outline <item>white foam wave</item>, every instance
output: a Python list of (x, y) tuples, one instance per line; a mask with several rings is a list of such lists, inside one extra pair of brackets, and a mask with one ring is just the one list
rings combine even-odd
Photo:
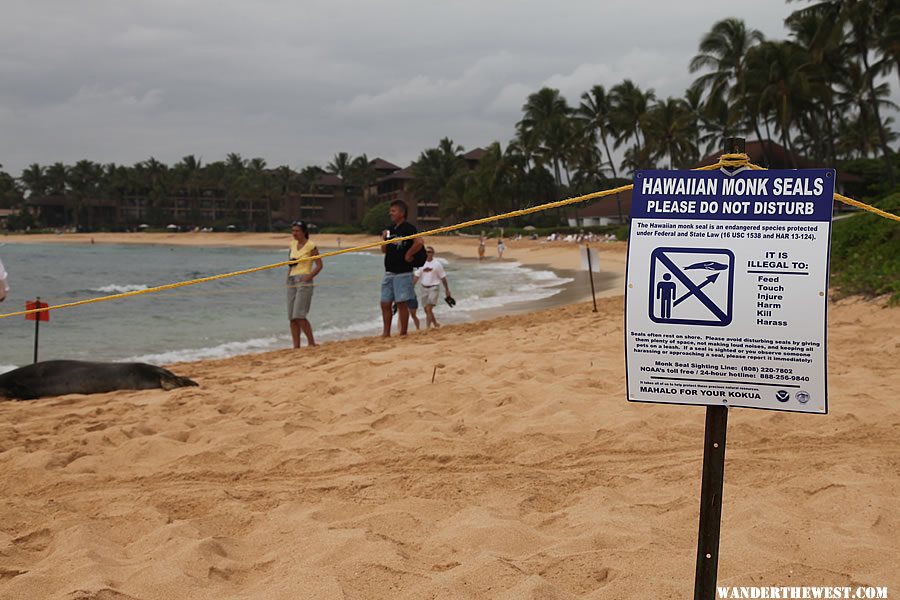
[(505, 271), (522, 269), (522, 263), (512, 261), (514, 262), (502, 262), (480, 263), (477, 266), (478, 269), (491, 270), (500, 270)]
[(165, 364), (198, 360), (219, 359), (239, 355), (258, 353), (280, 348), (285, 346), (286, 337), (273, 336), (264, 338), (257, 338), (239, 342), (228, 342), (211, 347), (183, 349), (130, 357), (122, 360), (122, 362), (147, 362), (157, 364)]
[(551, 271), (544, 270), (542, 271), (528, 271), (527, 276), (531, 279), (537, 281), (553, 281), (558, 282), (571, 281), (571, 279), (567, 280), (558, 276), (555, 272)]
[(484, 297), (476, 295), (466, 297), (458, 300), (457, 305), (452, 310), (460, 312), (473, 312), (481, 310), (499, 308), (514, 303), (539, 301), (553, 296), (563, 291), (561, 288), (552, 288), (535, 286), (529, 289), (523, 289), (528, 286), (522, 286), (522, 290), (512, 294), (503, 294)]
[[(348, 252), (338, 256), (338, 257), (343, 256), (360, 256), (373, 257), (380, 258), (380, 255), (374, 254), (373, 252), (359, 251), (352, 252)], [(338, 248), (333, 248), (330, 250), (338, 250)]]
[(340, 327), (325, 327), (320, 330), (315, 331), (315, 337), (325, 339), (345, 339), (353, 337), (357, 334), (371, 333), (379, 331), (382, 326), (381, 318), (375, 318), (367, 321), (356, 323)]
[(138, 284), (110, 284), (102, 287), (89, 289), (90, 291), (110, 294), (119, 293), (124, 293), (148, 289), (148, 285)]
[(0, 374), (1, 374), (20, 368), (15, 365), (8, 365), (0, 364)]

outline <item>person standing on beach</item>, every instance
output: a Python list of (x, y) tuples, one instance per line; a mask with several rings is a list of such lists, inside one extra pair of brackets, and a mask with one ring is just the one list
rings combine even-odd
[(479, 261), (483, 260), (485, 256), (486, 245), (486, 241), (483, 233), (480, 237), (479, 242), (478, 253)]
[(502, 238), (503, 237), (499, 238), (498, 237), (497, 249), (498, 255), (498, 259), (502, 261), (504, 250), (505, 252), (505, 244)]
[[(408, 303), (414, 296), (412, 273), (415, 254), (425, 245), (419, 238), (413, 240), (397, 241), (383, 246), (385, 274), (382, 281), (380, 302), (383, 320), (383, 337), (391, 337), (392, 305), (397, 304), (399, 334), (404, 337), (407, 333), (409, 317)], [(417, 234), (417, 228), (406, 221), (408, 212), (407, 205), (401, 200), (395, 200), (390, 203), (389, 214), (393, 225), (381, 235), (385, 241)]]
[(426, 249), (426, 262), (418, 271), (418, 276), (423, 288), (422, 298), (426, 315), (426, 328), (434, 327), (439, 328), (440, 326), (434, 315), (434, 307), (439, 302), (440, 287), (443, 283), (447, 298), (452, 296), (443, 264), (435, 258), (435, 249), (429, 245)]
[(311, 256), (316, 256), (320, 253), (315, 245), (309, 238), (307, 224), (302, 221), (295, 221), (292, 225), (292, 239), (290, 245), (289, 259), (295, 261), (302, 259), (307, 259), (289, 266), (289, 271), (287, 281), (287, 293), (288, 313), (293, 344), (294, 349), (301, 347), (301, 333), (305, 335), (309, 346), (315, 346), (311, 324), (307, 318), (313, 293), (313, 280), (323, 268), (323, 264), (320, 258), (308, 260)]
[(9, 291), (9, 287), (7, 281), (7, 274), (1, 259), (0, 261), (0, 302), (4, 301)]

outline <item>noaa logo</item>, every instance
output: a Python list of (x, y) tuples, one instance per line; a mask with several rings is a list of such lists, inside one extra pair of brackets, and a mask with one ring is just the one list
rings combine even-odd
[(810, 394), (807, 392), (802, 390), (797, 392), (795, 396), (796, 400), (802, 404), (806, 404), (810, 398)]
[(787, 402), (790, 398), (790, 393), (785, 390), (778, 390), (775, 395), (776, 399), (780, 402)]

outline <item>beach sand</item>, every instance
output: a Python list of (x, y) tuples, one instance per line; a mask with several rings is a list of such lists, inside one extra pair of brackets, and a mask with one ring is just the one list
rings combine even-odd
[[(0, 403), (0, 598), (167, 599), (297, 598), (658, 599), (692, 597), (705, 409), (625, 402), (622, 297), (601, 298), (597, 314), (585, 303), (418, 333), (404, 340), (371, 338), (174, 366), (176, 372), (198, 380), (200, 387)], [(730, 411), (719, 570), (719, 585), (878, 585), (899, 591), (900, 375), (896, 369), (900, 338), (900, 309), (853, 299), (829, 305), (829, 416), (735, 409)], [(509, 252), (550, 265), (555, 248), (532, 250), (525, 244)], [(606, 254), (626, 256), (615, 243)]]

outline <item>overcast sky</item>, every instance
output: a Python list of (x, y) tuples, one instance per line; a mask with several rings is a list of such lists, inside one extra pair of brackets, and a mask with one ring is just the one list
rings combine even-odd
[(546, 85), (559, 88), (573, 104), (594, 83), (610, 87), (627, 78), (661, 96), (682, 94), (694, 77), (687, 70), (700, 38), (717, 20), (734, 15), (770, 37), (784, 38), (783, 19), (799, 5), (777, 0), (725, 3), (706, 0), (441, 1), (403, 0), (359, 1), (203, 0), (7, 0), (0, 21), (0, 165), (17, 176), (28, 163), (74, 162), (79, 159), (130, 164), (152, 156), (170, 165), (190, 153), (209, 163), (231, 152), (297, 168), (310, 164), (325, 165), (337, 151), (380, 156), (404, 166), (445, 135), (468, 149), (511, 138), (527, 95)]

